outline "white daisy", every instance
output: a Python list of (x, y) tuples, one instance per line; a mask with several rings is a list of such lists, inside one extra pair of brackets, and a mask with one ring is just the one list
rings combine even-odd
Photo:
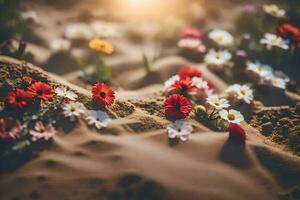
[(58, 96), (69, 99), (73, 101), (75, 101), (77, 98), (78, 97), (77, 94), (72, 91), (65, 89), (67, 88), (61, 87), (57, 87), (55, 90), (55, 92), (57, 95)]
[(71, 121), (75, 121), (76, 118), (81, 116), (82, 115), (86, 113), (86, 109), (84, 105), (83, 104), (79, 102), (75, 102), (71, 101), (72, 102), (64, 103), (63, 103), (62, 107), (64, 116), (67, 117), (69, 117)]
[(107, 22), (101, 21), (94, 21), (90, 24), (92, 29), (95, 33), (97, 37), (104, 38), (114, 38), (118, 37), (120, 31), (115, 24)]
[(244, 121), (244, 118), (242, 114), (238, 111), (232, 109), (228, 110), (230, 111), (224, 110), (219, 111), (219, 114), (221, 118), (231, 123), (235, 123), (239, 124), (240, 122)]
[(54, 52), (58, 52), (65, 51), (69, 50), (71, 46), (71, 42), (69, 40), (58, 38), (59, 39), (55, 39), (51, 41), (50, 46), (51, 50)]
[(180, 77), (177, 75), (175, 75), (169, 78), (169, 79), (165, 81), (163, 90), (165, 91), (169, 89), (176, 81), (180, 80)]
[(226, 108), (228, 108), (230, 106), (227, 99), (223, 98), (219, 98), (218, 96), (214, 95), (210, 95), (209, 97), (208, 95), (207, 102), (208, 103), (216, 109), (219, 110)]
[(274, 34), (269, 33), (265, 33), (264, 38), (263, 37), (260, 41), (261, 44), (265, 44), (268, 50), (271, 50), (273, 46), (274, 47), (277, 47), (285, 50), (289, 49), (288, 42), (284, 40), (280, 37)]
[(220, 46), (229, 46), (233, 45), (234, 39), (232, 35), (229, 32), (222, 30), (217, 29), (212, 31), (208, 34), (208, 38), (210, 39)]
[(281, 78), (277, 77), (272, 77), (271, 80), (271, 84), (275, 87), (282, 88), (280, 89), (285, 89), (286, 87), (287, 81)]
[(265, 12), (270, 15), (277, 18), (284, 18), (286, 14), (286, 11), (284, 9), (280, 9), (276, 4), (271, 4), (269, 5), (264, 5), (263, 8), (264, 12)]
[(168, 137), (171, 139), (178, 138), (182, 141), (186, 141), (191, 133), (193, 129), (191, 125), (188, 124), (182, 120), (176, 120), (174, 123), (170, 124), (167, 128), (168, 133)]
[(69, 39), (83, 39), (87, 40), (91, 39), (94, 35), (94, 33), (92, 29), (87, 24), (81, 23), (73, 23), (75, 24), (70, 24), (66, 27), (65, 32), (65, 36)]
[(88, 124), (91, 125), (95, 125), (97, 129), (101, 129), (102, 127), (106, 127), (111, 120), (106, 112), (99, 110), (91, 110), (88, 112), (88, 116), (86, 118)]
[(232, 56), (228, 50), (223, 50), (217, 51), (213, 49), (211, 49), (205, 56), (204, 60), (206, 64), (213, 65), (218, 65), (216, 66), (224, 65), (228, 64)]
[(253, 91), (249, 86), (245, 85), (233, 84), (235, 85), (229, 86), (226, 90), (226, 92), (230, 93), (231, 92), (235, 93), (237, 95), (237, 99), (243, 100), (244, 101), (249, 104), (253, 100), (254, 96), (253, 95)]
[(40, 19), (38, 17), (37, 13), (34, 11), (30, 10), (30, 11), (21, 12), (21, 14), (20, 14), (22, 19), (29, 22), (29, 23), (33, 23), (38, 24), (40, 23)]
[(259, 61), (254, 62), (256, 63), (252, 62), (247, 62), (247, 70), (250, 71), (254, 72), (255, 73), (261, 78), (265, 79), (269, 79), (271, 77), (273, 72), (271, 67), (268, 65), (261, 64)]

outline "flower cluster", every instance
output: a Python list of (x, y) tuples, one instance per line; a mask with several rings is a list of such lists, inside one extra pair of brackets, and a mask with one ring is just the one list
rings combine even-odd
[(200, 31), (196, 29), (192, 28), (188, 28), (182, 31), (184, 32), (181, 33), (181, 37), (177, 44), (179, 48), (184, 49), (193, 50), (200, 53), (204, 53), (206, 50), (206, 49), (202, 42), (202, 36)]

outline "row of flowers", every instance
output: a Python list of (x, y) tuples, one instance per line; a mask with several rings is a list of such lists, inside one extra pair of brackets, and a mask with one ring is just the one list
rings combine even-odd
[(229, 109), (230, 106), (229, 101), (234, 102), (233, 100), (240, 101), (250, 104), (254, 97), (253, 94), (253, 90), (247, 85), (241, 85), (235, 84), (229, 87), (226, 91), (226, 96), (219, 96), (215, 94), (213, 90), (214, 86), (209, 81), (205, 80), (200, 71), (193, 67), (186, 67), (178, 71), (178, 73), (165, 82), (164, 90), (168, 98), (164, 101), (164, 106), (166, 117), (173, 122), (167, 129), (169, 138), (173, 139), (178, 138), (183, 141), (187, 140), (193, 129), (185, 120), (189, 116), (193, 109), (196, 115), (204, 119), (217, 122), (229, 127), (230, 132), (233, 134), (237, 134), (238, 138), (244, 138), (245, 134), (239, 126), (239, 125), (244, 119), (243, 115), (238, 111), (233, 109)]
[(106, 107), (110, 106), (114, 103), (115, 97), (114, 91), (110, 87), (103, 83), (95, 84), (92, 89), (92, 102), (95, 106), (96, 110), (88, 110), (83, 103), (76, 101), (78, 97), (76, 93), (63, 87), (58, 87), (54, 88), (48, 83), (34, 80), (29, 77), (23, 77), (23, 83), (25, 80), (26, 84), (22, 84), (22, 88), (17, 88), (8, 93), (6, 100), (6, 110), (11, 110), (13, 114), (0, 118), (0, 140), (16, 140), (28, 138), (32, 141), (43, 140), (48, 140), (54, 136), (56, 132), (54, 126), (56, 122), (56, 116), (54, 112), (61, 110), (62, 115), (72, 121), (74, 121), (79, 118), (84, 118), (89, 126), (94, 126), (98, 129), (106, 127), (111, 120), (105, 109)]

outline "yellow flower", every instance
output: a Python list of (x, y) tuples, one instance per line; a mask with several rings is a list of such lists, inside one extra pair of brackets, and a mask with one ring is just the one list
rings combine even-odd
[(92, 39), (89, 43), (89, 47), (92, 49), (96, 50), (96, 51), (108, 54), (111, 54), (114, 50), (114, 49), (111, 43), (105, 40), (97, 39)]

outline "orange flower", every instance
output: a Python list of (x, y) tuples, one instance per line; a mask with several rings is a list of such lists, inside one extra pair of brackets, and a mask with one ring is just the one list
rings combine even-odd
[(92, 49), (96, 50), (96, 51), (108, 54), (111, 54), (112, 53), (114, 49), (111, 43), (105, 40), (97, 39), (92, 39), (89, 43), (89, 47)]

